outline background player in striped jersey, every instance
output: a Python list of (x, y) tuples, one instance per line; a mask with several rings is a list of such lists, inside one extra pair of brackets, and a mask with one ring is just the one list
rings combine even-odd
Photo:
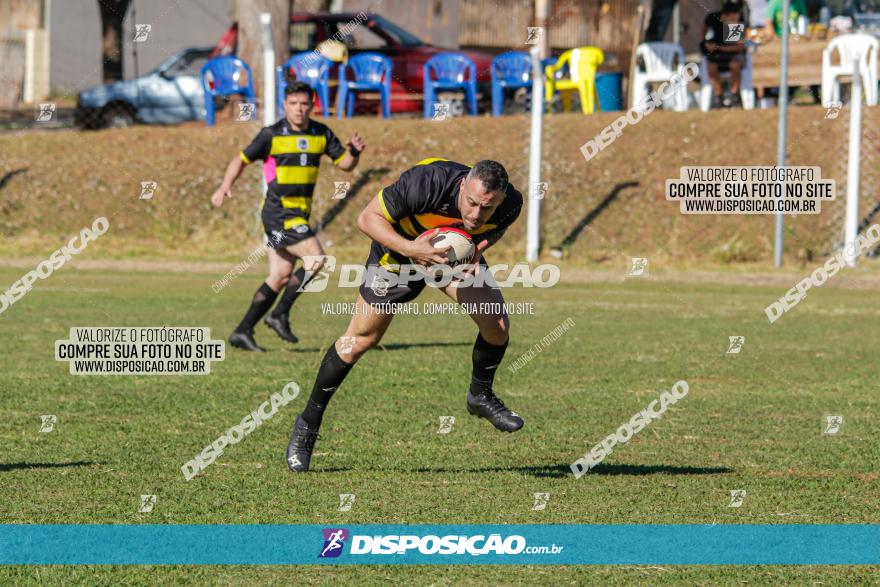
[[(357, 166), (360, 154), (367, 144), (356, 132), (346, 144), (347, 150), (327, 126), (310, 119), (313, 103), (313, 89), (303, 82), (292, 82), (285, 87), (284, 118), (273, 125), (262, 129), (250, 145), (230, 161), (221, 185), (211, 197), (212, 204), (219, 207), (225, 198), (232, 197), (231, 188), (245, 166), (257, 160), (262, 160), (268, 186), (262, 213), (262, 218), (269, 245), (269, 276), (257, 291), (244, 317), (229, 339), (230, 345), (250, 351), (262, 351), (254, 339), (253, 329), (260, 318), (284, 340), (293, 343), (299, 341), (290, 329), (289, 318), (290, 308), (307, 283), (306, 275), (313, 276), (323, 265), (323, 247), (308, 223), (312, 205), (312, 198), (322, 155), (328, 155), (341, 170), (351, 171)], [(270, 315), (266, 315), (283, 289), (278, 304)], [(293, 273), (297, 258), (303, 259), (303, 265)]]

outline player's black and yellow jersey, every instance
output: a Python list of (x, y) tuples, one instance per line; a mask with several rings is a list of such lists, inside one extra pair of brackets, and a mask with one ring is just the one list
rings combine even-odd
[[(464, 228), (458, 204), (460, 184), (470, 171), (470, 166), (443, 159), (432, 158), (423, 160), (414, 167), (403, 173), (395, 183), (381, 190), (378, 196), (380, 207), (385, 217), (400, 235), (411, 240), (428, 229), (440, 226), (457, 226), (469, 233), (476, 243), (486, 239), (494, 243), (519, 216), (523, 202), (522, 194), (508, 183), (503, 201), (495, 210), (487, 222), (478, 229), (469, 232)], [(360, 289), (360, 296), (370, 304), (397, 304), (409, 302), (417, 297), (427, 284), (422, 280), (411, 281), (405, 284), (388, 285), (388, 274), (400, 274), (400, 265), (411, 262), (404, 255), (389, 249), (377, 241), (373, 241), (366, 263), (368, 269), (375, 268), (377, 273), (366, 278)], [(485, 264), (485, 260), (481, 257), (478, 263)]]
[[(475, 243), (485, 239), (493, 240), (506, 230), (519, 216), (523, 202), (522, 194), (508, 182), (505, 198), (486, 223), (476, 230), (468, 231), (461, 225), (462, 219), (457, 205), (461, 180), (465, 178), (470, 170), (470, 166), (440, 158), (431, 158), (422, 161), (402, 174), (395, 183), (381, 190), (378, 197), (383, 214), (401, 236), (411, 240), (426, 230), (440, 226), (457, 225), (474, 237)], [(382, 255), (381, 265), (403, 261), (399, 255), (380, 246), (388, 256)]]
[(241, 152), (241, 159), (248, 164), (262, 159), (268, 189), (263, 209), (263, 220), (267, 230), (290, 230), (299, 228), (298, 232), (306, 232), (312, 205), (312, 198), (318, 175), (321, 156), (326, 154), (337, 164), (345, 154), (346, 150), (334, 133), (325, 125), (311, 120), (304, 131), (293, 130), (285, 118), (272, 125), (262, 129), (250, 145)]

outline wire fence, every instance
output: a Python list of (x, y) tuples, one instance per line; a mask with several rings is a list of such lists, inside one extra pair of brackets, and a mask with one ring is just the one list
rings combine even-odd
[[(845, 241), (844, 226), (846, 211), (849, 146), (850, 112), (848, 107), (840, 109), (838, 114), (839, 120), (829, 138), (828, 147), (837, 153), (836, 163), (832, 171), (832, 177), (836, 180), (837, 196), (834, 201), (826, 203), (828, 209), (822, 230), (825, 236), (825, 245), (821, 253), (827, 255), (833, 254), (843, 249)], [(866, 116), (862, 118), (860, 160), (858, 232), (861, 233), (869, 226), (880, 221), (880, 133), (872, 127), (873, 118)], [(868, 258), (880, 255), (880, 247), (865, 254)]]

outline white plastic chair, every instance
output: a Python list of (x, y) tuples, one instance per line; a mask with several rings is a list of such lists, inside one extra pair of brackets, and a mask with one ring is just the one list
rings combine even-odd
[[(636, 56), (636, 64), (634, 68), (632, 79), (633, 86), (631, 108), (642, 109), (649, 94), (649, 84), (659, 82), (669, 81), (672, 76), (677, 75), (684, 79), (685, 54), (683, 48), (679, 45), (672, 43), (653, 42), (640, 44), (637, 49)], [(676, 92), (664, 106), (671, 106), (678, 112), (686, 111), (688, 106), (687, 83), (682, 83)], [(644, 63), (644, 70), (640, 69), (639, 62), (640, 58)]]
[[(752, 110), (755, 106), (755, 94), (752, 75), (752, 58), (750, 52), (745, 52), (745, 66), (741, 69), (740, 88), (740, 94), (742, 106), (744, 110)], [(701, 111), (706, 112), (710, 110), (712, 97), (712, 88), (709, 75), (708, 59), (704, 56), (701, 61), (700, 77), (701, 83), (699, 99), (699, 103)]]
[[(878, 51), (880, 51), (880, 40), (871, 35), (858, 33), (842, 35), (834, 38), (823, 51), (822, 74), (822, 105), (827, 108), (834, 102), (840, 102), (840, 77), (854, 75), (854, 62), (857, 60), (866, 102), (870, 107), (878, 104)], [(841, 59), (839, 64), (832, 64), (831, 59), (836, 49)]]

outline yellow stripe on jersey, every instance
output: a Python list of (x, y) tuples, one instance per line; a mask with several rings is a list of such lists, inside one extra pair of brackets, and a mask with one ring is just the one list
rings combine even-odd
[[(273, 155), (297, 153), (310, 153), (319, 154), (323, 153), (326, 147), (326, 136), (298, 135), (296, 136), (273, 136), (272, 140), (270, 154)], [(299, 144), (304, 140), (306, 141), (306, 148), (304, 151)]]
[(342, 155), (340, 155), (337, 159), (333, 160), (334, 165), (338, 165), (348, 152), (349, 151), (344, 151)]
[(420, 165), (425, 165), (438, 161), (449, 161), (448, 159), (442, 158), (426, 158), (416, 164), (417, 166)]
[(377, 196), (382, 213), (389, 222), (394, 223), (395, 221), (390, 214), (387, 209), (383, 196), (383, 189), (381, 189)]
[(309, 214), (311, 210), (312, 200), (310, 197), (294, 196), (282, 196), (281, 199), (282, 207), (289, 209), (297, 209), (302, 210), (305, 214)]
[(301, 185), (314, 184), (317, 179), (319, 171), (319, 167), (307, 166), (302, 167), (296, 166), (278, 166), (276, 170), (276, 181), (278, 185), (289, 184), (297, 184)]
[(308, 224), (307, 219), (300, 217), (292, 217), (294, 218), (285, 219), (283, 223), (283, 229), (288, 230), (295, 226), (299, 225)]
[(248, 165), (252, 163), (252, 161), (245, 155), (244, 151), (240, 151), (240, 157), (243, 162)]
[(400, 219), (399, 223), (404, 232), (410, 236), (417, 237), (419, 233), (412, 223), (411, 219), (408, 217)]
[(379, 265), (388, 270), (395, 273), (399, 273), (400, 265), (393, 260), (390, 254), (386, 252), (379, 260)]

